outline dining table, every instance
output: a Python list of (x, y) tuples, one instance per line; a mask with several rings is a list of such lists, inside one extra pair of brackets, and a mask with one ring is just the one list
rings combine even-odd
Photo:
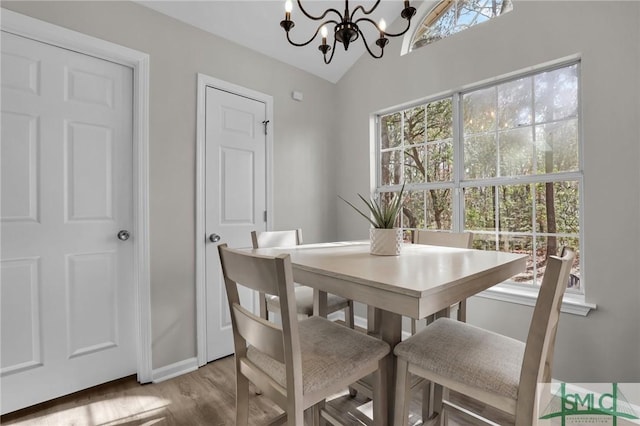
[(392, 424), (395, 392), (395, 359), (393, 349), (402, 339), (402, 316), (419, 319), (445, 311), (453, 304), (477, 294), (525, 270), (527, 256), (523, 254), (484, 250), (466, 249), (405, 243), (399, 255), (393, 256), (371, 255), (369, 241), (345, 241), (294, 246), (252, 249), (252, 253), (269, 256), (274, 256), (285, 253), (290, 254), (294, 282), (315, 288), (315, 314), (326, 316), (322, 301), (331, 293), (365, 304), (375, 309), (379, 336), (390, 345), (392, 351), (387, 358), (386, 401), (388, 412), (388, 424)]

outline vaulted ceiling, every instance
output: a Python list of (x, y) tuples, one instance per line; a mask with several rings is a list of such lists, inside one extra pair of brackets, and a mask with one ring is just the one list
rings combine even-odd
[[(359, 40), (352, 44), (347, 52), (339, 45), (331, 64), (325, 64), (318, 48), (320, 42), (319, 35), (315, 41), (304, 47), (294, 47), (287, 42), (284, 30), (278, 25), (284, 18), (284, 0), (207, 0), (203, 1), (177, 0), (168, 1), (138, 1), (138, 3), (191, 25), (279, 60), (335, 83), (340, 79), (365, 51), (363, 43)], [(295, 26), (290, 32), (291, 38), (297, 42), (307, 41), (315, 32), (318, 23), (305, 18), (298, 9), (295, 0), (291, 19), (295, 22)], [(403, 7), (402, 0), (384, 0), (370, 17), (377, 22), (382, 17), (389, 25), (398, 18)], [(303, 4), (308, 12), (319, 15), (327, 8), (331, 7), (343, 12), (345, 1), (303, 0)], [(375, 2), (370, 0), (350, 1), (351, 11), (360, 3), (369, 9)], [(421, 3), (423, 6), (414, 20), (414, 25), (418, 23), (421, 11), (426, 5), (421, 1), (412, 1), (411, 5), (418, 8)], [(373, 45), (378, 34), (367, 35), (368, 42)], [(402, 37), (390, 39), (390, 43), (402, 43)]]

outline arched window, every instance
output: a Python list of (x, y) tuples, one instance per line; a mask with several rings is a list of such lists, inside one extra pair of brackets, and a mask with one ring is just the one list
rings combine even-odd
[(442, 0), (433, 7), (419, 26), (414, 34), (411, 44), (410, 50), (417, 48), (436, 41), (480, 23), (487, 21), (504, 13), (511, 11), (513, 7), (511, 0)]

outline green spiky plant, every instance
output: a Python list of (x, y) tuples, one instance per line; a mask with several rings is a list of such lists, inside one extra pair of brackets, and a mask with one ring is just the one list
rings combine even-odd
[(368, 215), (349, 201), (340, 196), (338, 197), (350, 206), (372, 224), (374, 228), (386, 229), (390, 229), (394, 228), (402, 208), (402, 201), (404, 189), (404, 183), (399, 193), (395, 194), (394, 198), (388, 204), (374, 199), (367, 200), (360, 194), (357, 195), (366, 205), (371, 215)]

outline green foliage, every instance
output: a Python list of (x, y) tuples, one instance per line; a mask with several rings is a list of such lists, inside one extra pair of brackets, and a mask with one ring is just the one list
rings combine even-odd
[(397, 222), (398, 216), (402, 208), (402, 201), (404, 189), (404, 183), (399, 193), (394, 195), (393, 199), (387, 203), (381, 197), (379, 201), (372, 198), (369, 200), (365, 199), (362, 195), (358, 194), (358, 196), (366, 205), (370, 215), (365, 214), (365, 212), (357, 207), (353, 204), (345, 199), (339, 196), (340, 198), (371, 223), (375, 228), (390, 229), (394, 228)]

